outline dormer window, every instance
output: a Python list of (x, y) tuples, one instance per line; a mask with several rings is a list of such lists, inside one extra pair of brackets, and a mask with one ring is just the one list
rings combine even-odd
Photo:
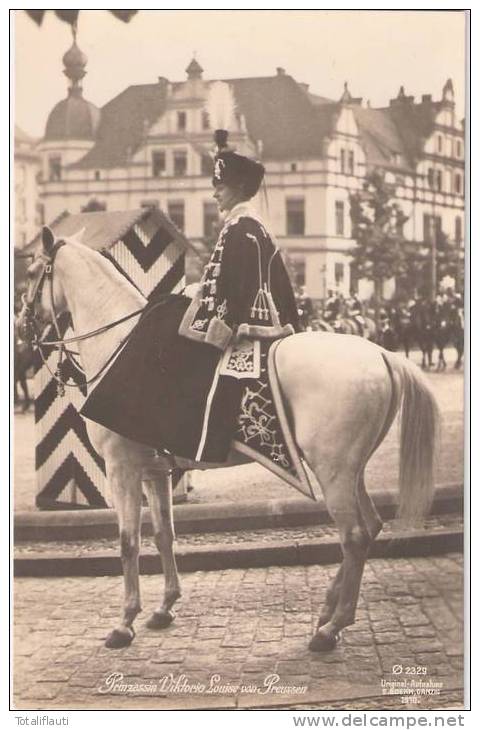
[(187, 152), (183, 150), (174, 151), (174, 175), (177, 177), (181, 177), (187, 175)]
[(292, 162), (290, 166), (290, 170), (293, 172), (296, 172), (297, 170), (297, 163), (293, 162)]
[(178, 111), (177, 114), (177, 130), (180, 131), (184, 131), (186, 130), (187, 122), (187, 116), (185, 111)]
[(166, 166), (166, 160), (164, 151), (153, 151), (152, 154), (152, 177), (160, 177), (165, 172)]
[(340, 151), (340, 170), (342, 173), (345, 172), (346, 168), (346, 153), (345, 149), (342, 148)]
[(101, 174), (99, 170), (95, 170), (94, 175), (94, 177), (95, 181), (99, 181), (101, 178)]

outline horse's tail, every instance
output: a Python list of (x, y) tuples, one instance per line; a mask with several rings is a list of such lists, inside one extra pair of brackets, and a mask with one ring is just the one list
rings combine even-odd
[(438, 406), (427, 379), (416, 365), (402, 356), (384, 350), (383, 356), (390, 373), (395, 392), (400, 402), (400, 437), (399, 502), (397, 517), (403, 522), (412, 525), (422, 518), (428, 513), (433, 499), (435, 458), (440, 433), (440, 414)]

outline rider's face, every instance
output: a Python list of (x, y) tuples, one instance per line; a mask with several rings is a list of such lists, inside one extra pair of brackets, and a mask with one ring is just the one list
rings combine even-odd
[(235, 205), (243, 200), (242, 192), (240, 188), (230, 186), (223, 184), (219, 184), (215, 186), (213, 196), (216, 201), (221, 212), (229, 212)]

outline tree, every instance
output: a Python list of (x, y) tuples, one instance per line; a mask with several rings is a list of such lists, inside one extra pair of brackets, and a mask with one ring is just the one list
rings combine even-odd
[(384, 281), (392, 277), (400, 277), (406, 273), (408, 267), (403, 226), (408, 218), (395, 200), (395, 186), (386, 182), (385, 177), (380, 171), (373, 171), (367, 175), (362, 190), (350, 195), (350, 211), (352, 223), (352, 236), (356, 239), (357, 245), (349, 251), (352, 258), (352, 273), (355, 278), (365, 278), (374, 282), (374, 295), (375, 304), (377, 308), (382, 297)]

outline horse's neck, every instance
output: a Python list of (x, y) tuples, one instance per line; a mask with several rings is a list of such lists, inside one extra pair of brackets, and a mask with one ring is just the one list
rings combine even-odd
[[(68, 244), (58, 252), (55, 264), (55, 273), (60, 279), (73, 323), (75, 334), (80, 335), (98, 329), (140, 309), (146, 304), (145, 298), (100, 254), (80, 245)], [(96, 375), (127, 336), (138, 320), (138, 315), (98, 335), (94, 336), (78, 343), (78, 349), (87, 380)]]

